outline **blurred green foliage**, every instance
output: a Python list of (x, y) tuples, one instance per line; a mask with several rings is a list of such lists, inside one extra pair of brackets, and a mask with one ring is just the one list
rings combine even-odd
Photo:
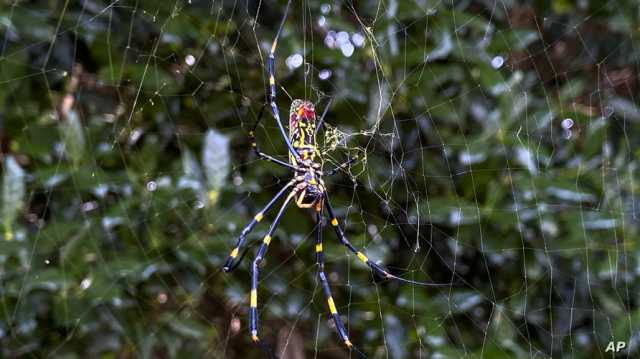
[[(335, 299), (355, 344), (374, 358), (437, 358), (612, 357), (604, 351), (609, 341), (628, 341), (621, 358), (640, 354), (640, 239), (638, 223), (640, 108), (637, 97), (640, 19), (635, 1), (430, 1), (367, 0), (355, 2), (294, 2), (278, 47), (277, 72), (280, 111), (287, 116), (290, 96), (316, 100), (320, 109), (333, 97), (326, 123), (346, 141), (327, 154), (327, 167), (357, 152), (359, 159), (348, 172), (327, 180), (333, 203), (353, 242), (406, 278), (460, 284), (438, 289), (374, 282), (367, 270), (342, 248), (329, 230), (325, 231), (325, 250)], [(0, 1), (0, 137), (2, 166), (0, 268), (0, 357), (161, 357), (264, 357), (250, 342), (246, 321), (249, 259), (230, 275), (219, 271), (240, 230), (288, 179), (287, 170), (256, 160), (245, 137), (264, 101), (266, 56), (284, 9), (283, 1)], [(262, 270), (259, 305), (261, 336), (288, 357), (345, 357), (315, 279), (311, 215), (292, 207), (281, 223)], [(271, 116), (257, 133), (265, 152), (287, 156)], [(336, 44), (342, 31), (353, 39), (353, 55)], [(286, 66), (292, 53), (305, 55), (302, 67)], [(258, 227), (251, 239), (259, 238), (266, 228)]]

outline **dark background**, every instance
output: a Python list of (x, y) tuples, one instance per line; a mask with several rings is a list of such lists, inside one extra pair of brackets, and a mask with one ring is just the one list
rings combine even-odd
[[(342, 248), (329, 228), (324, 232), (328, 274), (336, 301), (354, 344), (374, 358), (633, 358), (640, 354), (638, 175), (640, 105), (637, 99), (640, 15), (636, 1), (431, 1), (368, 0), (362, 1), (293, 2), (277, 51), (278, 104), (285, 119), (292, 97), (315, 101), (320, 112), (334, 98), (326, 118), (328, 131), (319, 137), (327, 168), (357, 155), (352, 167), (327, 180), (333, 204), (350, 240), (403, 278), (457, 284), (435, 289), (377, 281), (359, 261)], [(247, 326), (250, 250), (241, 266), (229, 275), (219, 271), (243, 227), (288, 179), (288, 170), (255, 159), (246, 136), (265, 100), (265, 58), (284, 10), (284, 1), (0, 1), (0, 160), (2, 164), (0, 267), (0, 357), (123, 358), (264, 357), (250, 342)], [(263, 266), (259, 294), (261, 337), (286, 358), (341, 358), (348, 355), (339, 342), (316, 278), (311, 215), (292, 206), (280, 224)], [(264, 150), (286, 161), (286, 149), (268, 112), (256, 135)], [(253, 245), (264, 234), (273, 213), (249, 236)], [(609, 342), (625, 341), (628, 348), (616, 354), (604, 351)], [(300, 68), (293, 65), (296, 53), (305, 56)]]

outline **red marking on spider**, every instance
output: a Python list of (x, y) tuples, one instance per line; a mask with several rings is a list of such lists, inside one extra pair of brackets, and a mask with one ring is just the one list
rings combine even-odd
[(290, 119), (290, 125), (294, 127), (296, 123), (300, 121), (315, 121), (316, 119), (315, 107), (313, 103), (309, 101), (304, 101), (294, 109), (291, 114)]

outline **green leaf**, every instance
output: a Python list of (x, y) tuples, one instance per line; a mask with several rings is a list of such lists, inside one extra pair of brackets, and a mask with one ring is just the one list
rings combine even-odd
[(206, 330), (201, 324), (193, 320), (185, 319), (184, 318), (166, 317), (169, 326), (174, 332), (180, 336), (195, 339), (199, 339), (205, 336)]
[(64, 118), (60, 120), (59, 126), (65, 153), (71, 161), (74, 167), (78, 167), (85, 155), (85, 137), (82, 125), (76, 111), (70, 110)]
[(231, 156), (229, 150), (229, 138), (213, 129), (209, 129), (205, 135), (204, 144), (202, 152), (202, 162), (204, 169), (208, 190), (208, 198), (210, 204), (215, 204), (218, 198), (220, 190), (222, 189), (229, 174), (231, 166)]
[(201, 168), (193, 153), (188, 149), (184, 149), (182, 152), (182, 160), (183, 176), (181, 176), (178, 182), (178, 188), (183, 188), (190, 189), (197, 194), (199, 199), (205, 202), (206, 198), (204, 180), (204, 176)]
[(37, 290), (42, 290), (54, 292), (55, 291), (65, 291), (72, 283), (67, 274), (53, 268), (39, 271), (31, 275), (26, 285), (26, 291)]
[(6, 240), (13, 240), (13, 234), (12, 227), (19, 213), (24, 205), (24, 199), (26, 191), (25, 186), (25, 173), (13, 156), (7, 156), (4, 161), (2, 183), (2, 222), (5, 231), (4, 235)]

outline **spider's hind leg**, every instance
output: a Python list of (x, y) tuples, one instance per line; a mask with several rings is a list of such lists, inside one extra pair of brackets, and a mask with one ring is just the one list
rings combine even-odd
[(449, 287), (455, 284), (453, 283), (441, 283), (423, 282), (410, 280), (393, 275), (381, 266), (371, 261), (363, 252), (356, 249), (347, 238), (336, 217), (330, 204), (325, 191), (325, 203), (329, 216), (331, 219), (331, 224), (334, 228), (337, 236), (338, 236), (341, 243), (345, 246), (365, 264), (370, 268), (373, 273), (383, 279), (394, 280), (404, 283), (422, 286), (437, 287)]
[(242, 231), (239, 237), (236, 245), (227, 258), (223, 267), (223, 271), (228, 272), (232, 271), (240, 264), (240, 260), (234, 264), (235, 261), (245, 241), (247, 235), (252, 231), (256, 224), (260, 222), (263, 218), (265, 214), (286, 191), (293, 185), (294, 181), (290, 181), (273, 197), (263, 209), (256, 214), (252, 220)]
[(316, 209), (316, 227), (315, 231), (316, 239), (315, 246), (316, 258), (316, 262), (318, 269), (318, 277), (321, 283), (326, 300), (333, 320), (339, 335), (340, 339), (348, 349), (352, 350), (359, 354), (363, 358), (367, 357), (350, 342), (347, 331), (342, 321), (335, 305), (326, 275), (324, 271), (324, 258), (322, 236), (323, 221), (322, 210), (322, 201), (319, 201), (319, 205)]
[(277, 358), (267, 344), (260, 339), (258, 335), (258, 313), (257, 309), (258, 297), (257, 293), (259, 276), (259, 266), (265, 256), (273, 234), (275, 231), (282, 216), (296, 194), (296, 190), (294, 188), (285, 200), (273, 221), (258, 250), (255, 258), (252, 264), (251, 271), (251, 287), (250, 298), (249, 321), (249, 329), (252, 341), (267, 353), (272, 358)]

